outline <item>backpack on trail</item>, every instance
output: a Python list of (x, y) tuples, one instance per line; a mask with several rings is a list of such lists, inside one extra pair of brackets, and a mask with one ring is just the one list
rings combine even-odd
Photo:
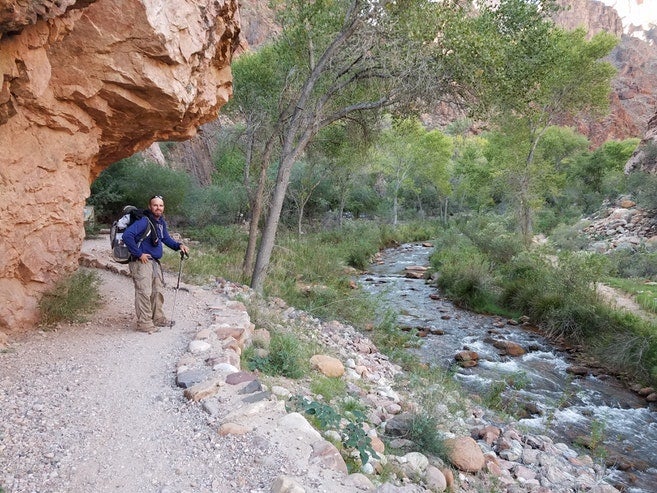
[[(141, 210), (134, 206), (128, 205), (123, 208), (121, 217), (113, 222), (110, 229), (110, 241), (112, 252), (112, 258), (116, 263), (127, 264), (131, 259), (131, 255), (127, 247), (123, 241), (123, 234), (126, 228), (144, 216), (145, 211)], [(138, 239), (137, 244), (140, 245), (144, 240), (150, 236), (154, 228), (149, 218), (147, 227), (143, 234)]]

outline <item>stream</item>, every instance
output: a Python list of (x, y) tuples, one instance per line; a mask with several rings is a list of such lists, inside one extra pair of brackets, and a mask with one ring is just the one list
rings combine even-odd
[[(605, 375), (576, 377), (565, 370), (575, 364), (566, 352), (557, 349), (538, 333), (499, 321), (499, 317), (481, 315), (459, 309), (441, 296), (438, 290), (423, 279), (405, 278), (404, 269), (410, 266), (428, 266), (432, 248), (418, 244), (409, 244), (384, 251), (379, 262), (360, 278), (360, 283), (369, 294), (382, 297), (398, 312), (398, 324), (403, 327), (429, 329), (431, 333), (422, 339), (421, 347), (415, 351), (422, 361), (445, 368), (458, 368), (454, 376), (467, 391), (484, 396), (494, 384), (506, 381), (523, 382), (502, 394), (506, 402), (521, 403), (526, 416), (518, 420), (518, 427), (534, 434), (542, 434), (571, 445), (577, 437), (587, 437), (592, 440), (601, 440), (607, 453), (607, 463), (613, 457), (617, 467), (610, 466), (610, 477), (617, 487), (631, 493), (657, 492), (657, 407), (626, 388), (615, 378)], [(524, 355), (517, 357), (502, 356), (491, 343), (491, 338), (512, 341), (526, 350)], [(479, 353), (479, 364), (471, 368), (455, 367), (455, 355), (466, 348)]]

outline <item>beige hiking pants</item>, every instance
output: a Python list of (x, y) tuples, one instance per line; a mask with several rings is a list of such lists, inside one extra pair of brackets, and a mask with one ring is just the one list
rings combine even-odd
[(163, 291), (164, 288), (163, 277), (160, 264), (153, 260), (146, 263), (138, 261), (130, 261), (129, 267), (133, 280), (135, 288), (135, 308), (137, 319), (137, 328), (141, 330), (153, 328), (155, 320), (165, 320), (165, 315), (163, 309), (164, 298)]

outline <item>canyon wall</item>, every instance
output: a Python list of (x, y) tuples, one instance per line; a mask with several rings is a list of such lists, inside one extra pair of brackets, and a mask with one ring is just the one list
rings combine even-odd
[(214, 120), (233, 92), (230, 63), (239, 41), (238, 0), (83, 0), (31, 1), (9, 0), (0, 7), (0, 209), (0, 329), (9, 332), (32, 327), (38, 318), (37, 304), (41, 293), (51, 288), (64, 274), (75, 269), (83, 236), (83, 210), (91, 181), (108, 165), (149, 146), (153, 141), (186, 140), (204, 123)]
[[(607, 60), (619, 71), (612, 81), (612, 90), (609, 115), (597, 120), (574, 119), (564, 120), (558, 123), (575, 126), (579, 132), (587, 136), (596, 147), (608, 140), (620, 140), (631, 137), (642, 137), (646, 131), (648, 123), (657, 108), (657, 63), (657, 28), (653, 27), (645, 30), (640, 26), (628, 24), (616, 9), (597, 0), (560, 0), (564, 9), (556, 16), (555, 21), (558, 25), (566, 29), (584, 28), (591, 36), (603, 30), (619, 37), (619, 42)], [(650, 19), (645, 19), (646, 25), (650, 25)], [(653, 20), (657, 20), (656, 13)]]

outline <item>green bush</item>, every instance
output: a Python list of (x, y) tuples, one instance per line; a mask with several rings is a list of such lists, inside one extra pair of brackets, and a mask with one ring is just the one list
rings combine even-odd
[(268, 361), (266, 365), (266, 372), (273, 375), (278, 375), (294, 379), (302, 378), (309, 369), (307, 359), (302, 346), (297, 337), (292, 334), (284, 333), (274, 333), (271, 338)]
[(62, 322), (77, 322), (86, 320), (86, 316), (93, 312), (99, 305), (101, 297), (99, 289), (100, 285), (100, 279), (97, 273), (81, 269), (58, 282), (51, 291), (45, 293), (39, 302), (40, 318), (40, 323), (45, 326), (50, 326)]
[(236, 182), (228, 182), (221, 185), (214, 185), (203, 188), (191, 188), (185, 198), (184, 205), (184, 216), (179, 220), (185, 225), (198, 228), (210, 225), (226, 225), (238, 222), (248, 207), (246, 193), (243, 186)]
[(640, 251), (634, 252), (627, 250), (616, 250), (606, 255), (610, 262), (610, 269), (614, 276), (625, 278), (646, 279), (657, 280), (657, 252)]
[(560, 223), (554, 227), (550, 236), (550, 240), (558, 249), (570, 251), (576, 251), (584, 249), (587, 245), (588, 241), (586, 237), (583, 233), (583, 228), (589, 224), (583, 220), (575, 224), (568, 224)]
[(322, 396), (325, 402), (329, 403), (338, 397), (342, 397), (346, 392), (346, 384), (343, 379), (321, 376), (311, 381), (310, 388), (313, 394)]
[(601, 317), (604, 321), (604, 326), (600, 327), (596, 336), (590, 340), (592, 352), (601, 360), (605, 362), (606, 367), (631, 375), (653, 385), (657, 382), (657, 334), (654, 329), (654, 325), (628, 312), (615, 310), (605, 306), (601, 308)]
[(462, 224), (461, 231), (493, 264), (501, 265), (508, 262), (524, 248), (522, 238), (517, 232), (513, 231), (513, 225), (507, 223), (504, 218), (498, 218), (487, 216), (477, 216)]
[(371, 262), (373, 256), (378, 250), (371, 245), (364, 242), (358, 242), (351, 247), (347, 253), (346, 260), (347, 265), (363, 271), (367, 269)]
[(154, 195), (162, 195), (165, 200), (166, 212), (167, 216), (175, 216), (183, 213), (182, 209), (183, 201), (191, 186), (190, 179), (185, 173), (162, 167), (156, 164), (145, 162), (136, 155), (117, 162), (105, 169), (91, 185), (91, 195), (87, 203), (94, 206), (96, 215), (100, 222), (110, 223), (121, 211), (124, 205), (130, 204), (142, 208), (146, 208), (150, 197)]
[[(364, 413), (351, 413), (342, 415), (328, 404), (311, 400), (299, 395), (291, 397), (286, 406), (289, 411), (302, 412), (308, 416), (311, 423), (321, 430), (337, 429), (342, 437), (341, 450), (350, 472), (358, 471), (361, 465), (367, 463), (370, 458), (380, 458), (372, 447), (371, 439), (364, 429), (362, 424), (365, 418)], [(351, 456), (351, 451), (356, 451), (360, 460), (360, 464), (354, 462)]]
[(584, 336), (595, 333), (603, 322), (598, 311), (600, 306), (594, 286), (595, 281), (602, 276), (603, 263), (599, 257), (591, 254), (563, 254), (556, 258), (549, 258), (543, 255), (526, 253), (517, 257), (506, 268), (501, 299), (503, 304), (528, 316), (536, 322), (544, 324), (550, 334), (556, 337), (564, 336), (579, 340)]
[[(652, 211), (657, 210), (657, 176), (651, 173), (643, 172), (638, 171), (631, 174), (628, 179), (629, 183), (628, 188), (633, 191), (634, 196), (636, 200), (637, 205)], [(653, 147), (657, 150), (657, 145)]]
[(413, 442), (417, 451), (432, 454), (445, 460), (448, 456), (444, 440), (438, 429), (438, 422), (435, 416), (425, 413), (414, 413), (411, 420), (408, 438)]
[(486, 255), (480, 251), (473, 245), (468, 245), (464, 243), (461, 247), (451, 248), (436, 255), (432, 256), (432, 266), (438, 272), (437, 283), (438, 287), (442, 289), (449, 298), (462, 307), (481, 312), (490, 312), (496, 304), (497, 299), (495, 278), (491, 263)]
[(204, 246), (210, 246), (218, 252), (224, 253), (239, 250), (245, 250), (249, 234), (237, 225), (222, 226), (214, 224), (211, 224), (205, 227), (197, 229), (195, 228), (189, 228), (185, 230), (186, 234), (198, 241), (202, 242)]
[(295, 379), (301, 378), (309, 371), (308, 356), (305, 349), (302, 344), (293, 334), (276, 332), (272, 335), (267, 356), (259, 356), (254, 347), (250, 347), (243, 353), (243, 359), (247, 368), (252, 371), (257, 370), (269, 375), (280, 376)]

